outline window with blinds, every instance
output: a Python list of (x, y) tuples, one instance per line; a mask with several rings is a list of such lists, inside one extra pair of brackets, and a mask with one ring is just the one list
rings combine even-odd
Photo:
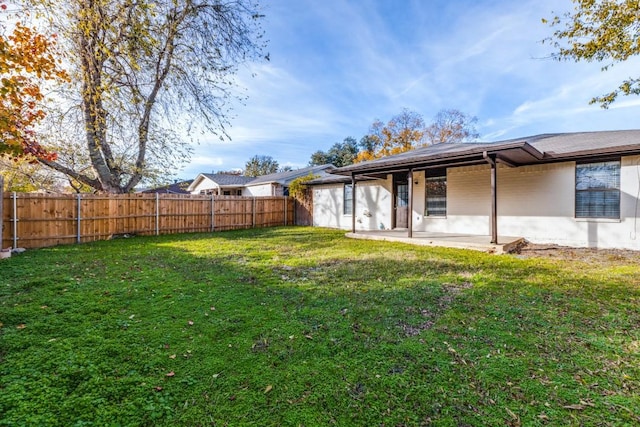
[(426, 177), (426, 193), (425, 216), (446, 216), (447, 199), (446, 192), (447, 183), (446, 182), (446, 176), (440, 176), (436, 177)]
[(616, 219), (620, 218), (620, 161), (601, 162), (580, 164), (576, 164), (576, 175), (575, 214), (576, 218), (611, 218)]

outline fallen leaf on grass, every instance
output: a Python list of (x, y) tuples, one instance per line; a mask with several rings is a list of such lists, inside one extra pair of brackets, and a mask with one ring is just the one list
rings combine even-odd
[(266, 394), (270, 392), (273, 388), (273, 386), (272, 385), (268, 385), (265, 390), (264, 393)]
[(193, 324), (194, 326), (194, 322), (191, 320), (189, 320), (188, 323), (188, 325), (192, 326)]
[(175, 359), (176, 358), (176, 354), (173, 354), (168, 357), (171, 359)]
[(165, 375), (168, 377), (172, 377), (175, 376), (175, 372), (173, 371), (171, 371)]
[(15, 327), (19, 330), (23, 330), (22, 329), (26, 328), (26, 324), (20, 324)]
[(163, 390), (163, 388), (159, 386), (155, 386), (157, 387), (154, 387), (154, 391), (159, 392)]
[(572, 404), (570, 405), (564, 405), (563, 408), (566, 409), (579, 410), (583, 410), (587, 407), (585, 405), (579, 404)]

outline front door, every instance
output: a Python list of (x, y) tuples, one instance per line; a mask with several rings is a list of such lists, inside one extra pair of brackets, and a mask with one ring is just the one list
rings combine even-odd
[(408, 189), (408, 181), (394, 181), (394, 207), (394, 228), (408, 228), (408, 201), (409, 196)]

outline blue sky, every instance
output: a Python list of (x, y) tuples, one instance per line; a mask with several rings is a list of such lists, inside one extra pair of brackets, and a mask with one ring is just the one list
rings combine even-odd
[(548, 58), (554, 49), (540, 41), (553, 32), (540, 19), (573, 8), (571, 0), (263, 0), (270, 61), (252, 64), (241, 69), (236, 79), (248, 97), (245, 105), (236, 106), (228, 133), (232, 140), (224, 143), (213, 137), (202, 137), (190, 163), (178, 176), (193, 179), (198, 173), (241, 168), (252, 155), (271, 155), (282, 166), (305, 167), (314, 151), (325, 149), (349, 136), (360, 139), (376, 118), (386, 121), (405, 108), (421, 113), (428, 124), (440, 109), (454, 108), (478, 118), (477, 128), (483, 141), (494, 141), (543, 133), (639, 128), (640, 97), (622, 97), (607, 110), (587, 103), (592, 97), (612, 90), (625, 78), (637, 75), (640, 63), (637, 58), (603, 72), (599, 63), (558, 62)]

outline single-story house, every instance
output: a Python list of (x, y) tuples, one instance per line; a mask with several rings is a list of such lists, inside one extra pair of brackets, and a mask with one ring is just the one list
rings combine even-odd
[(490, 143), (446, 143), (433, 145), (392, 156), (351, 165), (333, 170), (331, 176), (312, 181), (314, 226), (348, 229), (353, 233), (377, 230), (406, 230), (406, 237), (411, 239), (416, 232), (490, 236), (492, 243), (498, 243), (498, 236), (519, 236), (533, 243), (548, 243), (578, 247), (617, 248), (640, 250), (640, 130), (545, 134)]
[(294, 170), (259, 176), (246, 183), (243, 191), (243, 195), (256, 197), (267, 196), (289, 196), (289, 186), (293, 180), (310, 175), (318, 177), (322, 177), (327, 175), (327, 170), (336, 168), (330, 164), (325, 165), (313, 166)]
[(210, 174), (206, 173), (200, 173), (193, 181), (187, 190), (189, 193), (194, 194), (228, 196), (242, 196), (244, 185), (252, 180), (254, 178), (234, 174), (214, 173)]
[(192, 194), (208, 194), (228, 196), (239, 196), (258, 197), (279, 196), (288, 195), (288, 189), (292, 181), (298, 178), (310, 175), (318, 177), (326, 176), (328, 170), (335, 168), (332, 164), (326, 164), (324, 165), (307, 167), (299, 169), (254, 177), (248, 177), (241, 175), (219, 173), (215, 174), (200, 173), (194, 180), (187, 190)]

